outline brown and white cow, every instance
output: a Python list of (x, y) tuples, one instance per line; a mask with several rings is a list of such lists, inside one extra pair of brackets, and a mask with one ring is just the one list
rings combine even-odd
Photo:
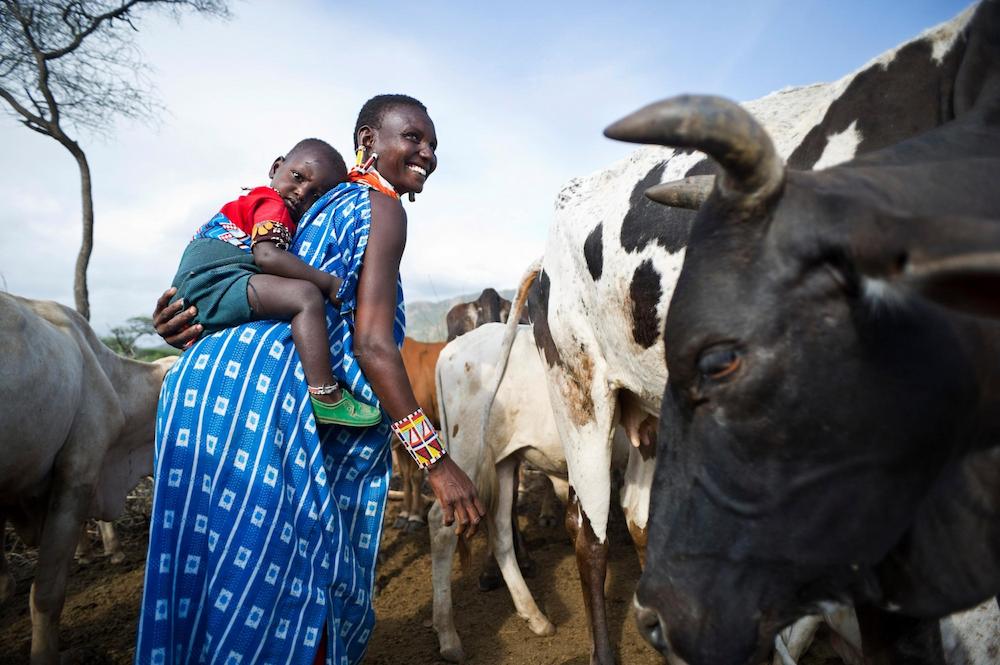
[(3, 370), (0, 374), (0, 509), (26, 543), (39, 546), (39, 558), (30, 597), (32, 624), (31, 663), (58, 663), (58, 624), (65, 597), (66, 580), (85, 517), (112, 520), (122, 512), (127, 492), (144, 476), (151, 474), (156, 406), (162, 378), (176, 358), (146, 363), (121, 358), (105, 346), (78, 313), (57, 303), (29, 300), (0, 292), (0, 336), (2, 340)]
[[(577, 553), (591, 625), (593, 662), (612, 663), (615, 655), (607, 636), (603, 594), (605, 572), (607, 519), (610, 497), (611, 435), (617, 422), (631, 423), (631, 437), (636, 444), (646, 440), (659, 412), (667, 377), (663, 354), (672, 347), (662, 336), (667, 310), (681, 269), (695, 212), (659, 206), (643, 196), (647, 187), (690, 176), (715, 174), (717, 167), (701, 154), (686, 148), (647, 147), (600, 173), (570, 181), (558, 196), (538, 284), (529, 301), (536, 342), (544, 357), (551, 401), (566, 452), (570, 482), (577, 497)], [(822, 168), (889, 145), (939, 124), (950, 114), (948, 98), (964, 48), (960, 36), (971, 15), (969, 11), (876, 59), (858, 71), (835, 82), (782, 90), (743, 106), (759, 120), (774, 140), (776, 151), (794, 169)], [(648, 521), (645, 508), (631, 515), (640, 541)], [(648, 496), (635, 505), (647, 506)]]
[[(694, 665), (757, 663), (780, 626), (830, 603), (850, 603), (857, 608), (866, 657), (874, 662), (919, 663), (941, 662), (941, 628), (935, 619), (1000, 594), (1000, 336), (998, 287), (1000, 260), (1000, 1), (988, 0), (960, 16), (958, 29), (941, 49), (930, 37), (914, 43), (939, 65), (932, 70), (911, 72), (906, 89), (923, 92), (910, 108), (913, 124), (892, 118), (912, 135), (832, 168), (807, 173), (788, 168), (760, 122), (734, 103), (714, 97), (682, 96), (651, 105), (607, 128), (612, 138), (706, 150), (723, 169), (694, 221), (665, 329), (669, 382), (664, 392), (648, 563), (636, 595), (639, 625), (658, 650)], [(651, 197), (670, 203), (695, 198), (687, 182), (681, 192), (669, 184), (652, 189)], [(909, 650), (908, 639), (922, 643), (917, 654)]]

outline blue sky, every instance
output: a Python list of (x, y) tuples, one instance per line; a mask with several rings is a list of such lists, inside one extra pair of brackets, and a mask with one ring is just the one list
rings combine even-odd
[[(402, 270), (409, 300), (438, 299), (491, 286), (511, 287), (526, 266), (543, 251), (555, 195), (566, 180), (602, 169), (635, 148), (603, 139), (601, 129), (625, 113), (654, 100), (683, 92), (703, 92), (747, 101), (787, 86), (839, 79), (882, 52), (959, 13), (969, 2), (916, 0), (820, 1), (761, 0), (754, 2), (416, 3), (238, 2), (226, 23), (188, 15), (179, 23), (155, 15), (139, 21), (138, 40), (168, 111), (151, 123), (118, 123), (107, 138), (79, 135), (95, 173), (96, 245), (90, 272), (93, 322), (99, 333), (130, 316), (149, 312), (157, 294), (170, 283), (180, 252), (193, 231), (243, 186), (264, 184), (269, 163), (301, 137), (315, 135), (330, 141), (348, 156), (355, 114), (366, 98), (381, 92), (406, 92), (425, 101), (435, 121), (440, 142), (439, 167), (415, 204), (408, 204), (410, 236)], [(0, 286), (16, 294), (72, 303), (72, 269), (79, 242), (79, 179), (74, 164), (65, 149), (0, 115), (0, 195), (6, 203), (0, 219), (9, 232), (0, 248)]]

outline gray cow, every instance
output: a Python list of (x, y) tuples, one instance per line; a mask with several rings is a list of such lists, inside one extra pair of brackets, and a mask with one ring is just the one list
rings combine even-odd
[[(933, 663), (941, 660), (940, 632), (930, 619), (967, 608), (1000, 593), (1000, 379), (1000, 219), (1000, 1), (983, 2), (956, 41), (953, 84), (943, 91), (940, 127), (826, 170), (802, 173), (785, 168), (765, 130), (741, 107), (715, 97), (679, 97), (652, 105), (607, 128), (610, 138), (699, 149), (713, 157), (722, 168), (694, 223), (666, 322), (668, 384), (662, 402), (647, 563), (636, 596), (639, 627), (659, 651), (693, 665), (735, 665), (759, 662), (782, 625), (838, 602), (857, 606), (866, 658), (872, 662)], [(703, 203), (698, 181), (653, 187), (650, 197), (672, 205)]]
[[(39, 546), (39, 559), (30, 598), (32, 625), (31, 663), (58, 663), (58, 622), (64, 602), (68, 571), (84, 520), (89, 517), (110, 520), (121, 514), (127, 492), (144, 476), (151, 474), (156, 405), (162, 379), (175, 357), (149, 364), (121, 358), (104, 346), (80, 314), (54, 302), (33, 301), (0, 292), (0, 337), (4, 359), (0, 382), (0, 511), (10, 520), (26, 543)], [(9, 583), (6, 574), (0, 582)]]

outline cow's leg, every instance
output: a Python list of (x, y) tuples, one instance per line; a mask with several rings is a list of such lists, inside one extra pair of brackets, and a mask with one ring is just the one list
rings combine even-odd
[(125, 558), (121, 545), (112, 522), (98, 520), (97, 523), (100, 533), (104, 550), (104, 554), (109, 557), (112, 564), (119, 564), (123, 562)]
[(428, 518), (431, 544), (433, 597), (433, 625), (438, 637), (440, 654), (443, 659), (450, 662), (462, 662), (465, 658), (460, 639), (454, 624), (451, 590), (451, 580), (452, 562), (458, 538), (455, 534), (454, 529), (443, 525), (440, 505), (435, 501), (432, 505)]
[(6, 517), (0, 513), (0, 606), (14, 595), (16, 585), (15, 580), (9, 568), (5, 553)]
[(519, 526), (518, 513), (518, 498), (524, 466), (519, 460), (515, 460), (511, 478), (512, 488), (512, 498), (510, 504), (510, 521), (513, 537), (513, 544), (515, 556), (522, 575), (529, 578), (535, 575), (535, 564), (531, 557), (524, 538)]
[(862, 640), (857, 615), (853, 606), (836, 606), (823, 613), (823, 619), (830, 629), (830, 647), (846, 665), (864, 665), (864, 658), (862, 654)]
[(866, 665), (945, 665), (944, 653), (941, 638), (940, 624), (939, 620), (918, 619), (888, 612), (869, 606), (861, 606), (856, 609), (862, 640), (862, 649)]
[(541, 507), (539, 512), (538, 525), (544, 528), (549, 528), (555, 526), (557, 522), (555, 489), (550, 480), (546, 477), (543, 494)]
[(775, 638), (775, 654), (772, 660), (772, 665), (795, 665), (811, 644), (818, 628), (822, 622), (822, 618), (817, 616), (807, 616), (798, 620), (791, 626), (781, 631)]
[(591, 655), (591, 663), (610, 665), (614, 664), (614, 653), (611, 647), (608, 633), (604, 589), (607, 568), (608, 552), (608, 542), (599, 540), (594, 532), (589, 519), (583, 511), (571, 486), (565, 521), (566, 527), (574, 543), (577, 563), (579, 571), (592, 646)]
[(74, 556), (78, 563), (82, 565), (89, 565), (95, 560), (94, 546), (89, 533), (87, 522), (85, 521), (81, 528), (78, 542), (75, 551)]
[(638, 556), (641, 568), (645, 568), (648, 535), (647, 530), (650, 495), (653, 474), (655, 470), (655, 458), (645, 457), (639, 449), (629, 446), (628, 460), (620, 494), (621, 505), (627, 526)]
[(93, 492), (91, 487), (81, 487), (57, 472), (48, 504), (48, 509), (39, 544), (39, 555), (34, 582), (30, 594), (30, 604), (32, 623), (31, 664), (36, 665), (55, 663), (59, 662), (58, 633), (59, 619), (65, 600), (65, 592), (69, 568), (85, 517), (86, 508), (90, 505)]
[(509, 520), (511, 516), (510, 509), (517, 491), (518, 476), (517, 471), (518, 461), (509, 457), (497, 464), (498, 500), (494, 511), (495, 533), (490, 534), (496, 559), (519, 616), (527, 621), (531, 630), (537, 635), (553, 635), (556, 628), (539, 609), (524, 581), (515, 553), (514, 536), (515, 530)]
[(421, 492), (424, 478), (424, 472), (411, 460), (412, 466), (409, 479), (410, 499), (410, 504), (408, 512), (406, 530), (409, 533), (414, 533), (424, 528), (425, 524), (425, 518), (424, 513), (425, 509), (423, 496)]
[[(517, 509), (517, 498), (520, 492), (520, 470), (522, 466), (519, 460), (515, 460), (515, 470), (510, 481), (512, 488), (513, 499), (510, 503), (510, 513), (509, 517), (513, 535), (514, 550), (517, 561), (523, 576), (532, 577), (536, 571), (518, 524)], [(490, 591), (504, 586), (504, 577), (500, 570), (495, 554), (491, 554), (488, 559), (478, 579), (478, 588), (482, 591)], [(502, 481), (498, 477), (498, 483)]]

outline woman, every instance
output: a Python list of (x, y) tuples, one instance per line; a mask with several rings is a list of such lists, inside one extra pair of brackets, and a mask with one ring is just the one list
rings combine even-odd
[[(325, 194), (303, 218), (291, 249), (310, 264), (342, 278), (339, 309), (327, 306), (335, 376), (360, 400), (380, 405), (389, 417), (370, 429), (315, 426), (287, 322), (254, 322), (204, 338), (187, 351), (164, 382), (157, 419), (156, 487), (136, 662), (300, 663), (361, 661), (374, 623), (371, 594), (390, 470), (390, 441), (394, 428), (406, 428), (421, 419), (398, 350), (405, 327), (398, 271), (406, 235), (406, 216), (397, 196), (420, 192), (436, 165), (437, 134), (423, 104), (403, 95), (382, 95), (369, 100), (361, 110), (354, 135), (360, 163), (372, 168)], [(472, 535), (484, 511), (466, 475), (445, 455), (422, 458), (429, 466), (428, 481), (445, 511), (445, 521)], [(157, 303), (157, 331), (176, 346), (199, 336), (198, 326), (187, 327), (194, 312), (177, 313), (180, 305), (165, 307), (170, 291)]]

